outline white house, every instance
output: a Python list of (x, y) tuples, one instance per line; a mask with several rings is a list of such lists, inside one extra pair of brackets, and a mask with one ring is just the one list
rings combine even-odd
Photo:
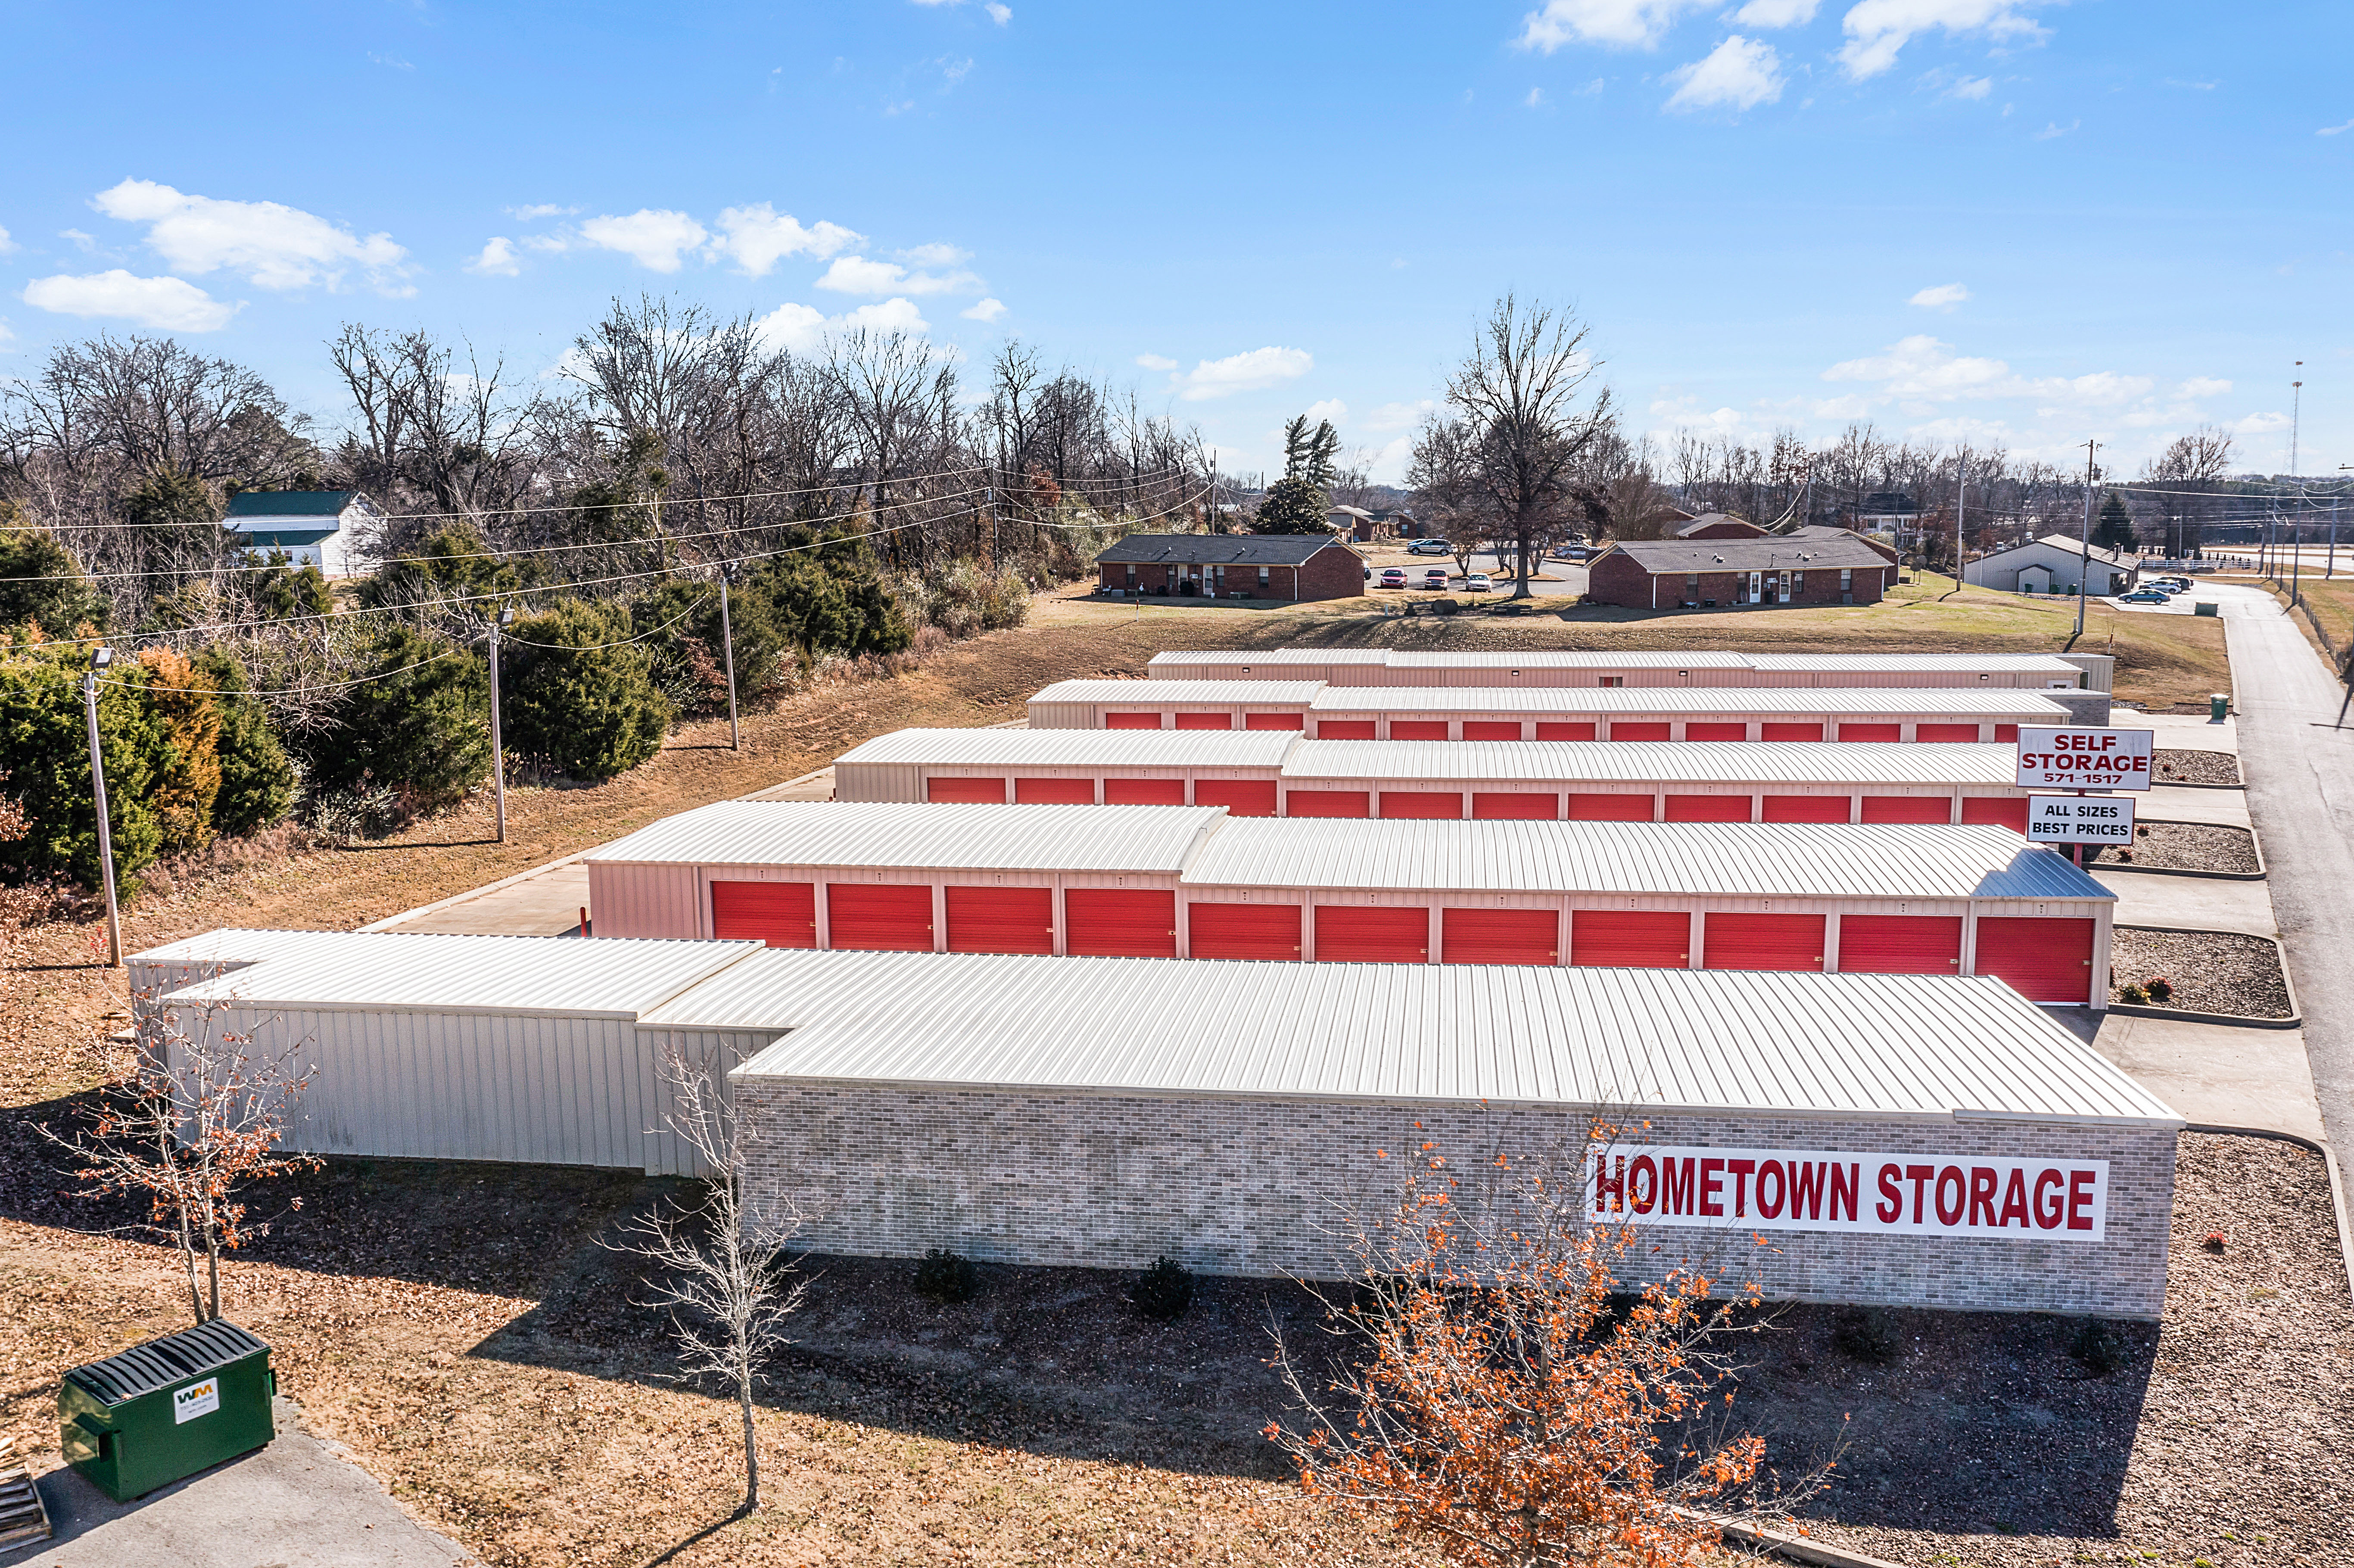
[(293, 566), (315, 565), (329, 578), (345, 576), (354, 571), (356, 525), (376, 513), (366, 495), (355, 491), (244, 492), (232, 498), (221, 526), (239, 536), (242, 546), (263, 555), (280, 551)]
[(2137, 579), (2138, 566), (2135, 556), (2096, 546), (2088, 548), (2078, 540), (2054, 535), (1992, 553), (1965, 566), (1963, 576), (1967, 584), (2021, 593), (2075, 595), (2082, 581), (2090, 594), (2101, 598), (2125, 592)]

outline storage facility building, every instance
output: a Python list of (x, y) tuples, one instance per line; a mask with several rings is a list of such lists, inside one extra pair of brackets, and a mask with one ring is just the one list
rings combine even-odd
[(753, 938), (771, 947), (1291, 960), (1529, 964), (1996, 975), (2039, 1002), (2105, 1007), (2113, 894), (2062, 857), (1996, 827), (1531, 821), (1395, 821), (1244, 819), (1210, 808), (725, 802), (673, 817), (587, 855), (596, 929), (610, 937)]
[(1896, 653), (1762, 653), (1720, 651), (1659, 652), (1553, 650), (1427, 651), (1306, 648), (1267, 651), (1164, 651), (1149, 660), (1148, 675), (1161, 679), (1317, 679), (1334, 685), (1649, 685), (1755, 687), (1890, 686), (1920, 688), (1956, 686), (2112, 690), (2115, 660), (2108, 654)]
[(1482, 819), (1982, 823), (2024, 830), (2029, 791), (2015, 785), (2016, 748), (1996, 744), (1861, 746), (1824, 743), (1731, 747), (1702, 742), (1352, 741), (1308, 739), (1295, 733), (988, 729), (906, 729), (864, 744), (836, 761), (833, 799), (853, 801), (1222, 805), (1234, 814)]

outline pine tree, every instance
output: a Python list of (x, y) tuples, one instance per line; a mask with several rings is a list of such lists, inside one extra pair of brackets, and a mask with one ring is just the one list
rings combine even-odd
[(2105, 548), (2123, 552), (2132, 551), (2136, 544), (2135, 527), (2128, 509), (2119, 494), (2112, 491), (2107, 494), (2098, 514), (2094, 535), (2094, 543)]

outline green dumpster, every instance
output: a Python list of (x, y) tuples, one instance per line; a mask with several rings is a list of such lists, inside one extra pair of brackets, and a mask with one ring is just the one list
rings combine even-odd
[(275, 1387), (268, 1344), (230, 1322), (217, 1319), (158, 1339), (65, 1373), (58, 1400), (62, 1452), (66, 1461), (118, 1502), (124, 1501), (268, 1444), (275, 1436), (271, 1401)]
[(2231, 697), (2225, 694), (2211, 694), (2210, 701), (2211, 708), (2211, 722), (2219, 723), (2222, 722), (2230, 716)]

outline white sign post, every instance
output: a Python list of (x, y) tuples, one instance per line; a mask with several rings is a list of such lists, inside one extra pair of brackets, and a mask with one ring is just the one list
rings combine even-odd
[(2026, 835), (2031, 842), (2111, 844), (2130, 846), (2134, 840), (2135, 803), (2128, 796), (2041, 795), (2030, 797)]
[(2147, 729), (2095, 729), (2020, 726), (2018, 736), (2016, 784), (2024, 788), (2146, 791), (2150, 788), (2154, 732)]

